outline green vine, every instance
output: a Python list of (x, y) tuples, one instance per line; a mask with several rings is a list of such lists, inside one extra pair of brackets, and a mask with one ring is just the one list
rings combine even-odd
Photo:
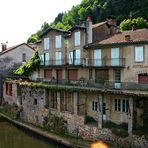
[(39, 68), (40, 63), (40, 59), (38, 53), (38, 51), (36, 51), (31, 59), (25, 64), (21, 66), (17, 69), (12, 72), (16, 75), (23, 76), (30, 76), (30, 74), (31, 74), (38, 68)]

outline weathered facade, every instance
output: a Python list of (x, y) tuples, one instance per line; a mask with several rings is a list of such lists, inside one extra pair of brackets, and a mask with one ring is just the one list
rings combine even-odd
[[(117, 32), (114, 21), (110, 27), (105, 22), (93, 25), (89, 19), (86, 26), (76, 26), (67, 31), (51, 28), (41, 35), (42, 40), (39, 51), (41, 61), (39, 70), (34, 73), (33, 80), (36, 82), (24, 82), (20, 83), (21, 93), (19, 97), (14, 96), (14, 98), (21, 98), (21, 104), (24, 109), (22, 115), (23, 119), (29, 122), (34, 123), (43, 124), (43, 119), (49, 112), (56, 115), (64, 118), (67, 122), (67, 127), (70, 132), (73, 133), (79, 128), (84, 125), (92, 126), (96, 128), (101, 129), (105, 127), (105, 123), (110, 122), (121, 124), (125, 123), (128, 127), (127, 131), (131, 135), (133, 128), (142, 127), (145, 123), (145, 119), (148, 115), (147, 104), (148, 106), (148, 96), (147, 92), (148, 86), (148, 76), (147, 72), (148, 70), (147, 63), (148, 55), (147, 51), (148, 47), (148, 30), (144, 29), (124, 32)], [(5, 100), (9, 102), (9, 98), (5, 94)], [(91, 124), (87, 123), (88, 119), (92, 121)], [(99, 32), (102, 34), (100, 38), (98, 38)], [(4, 87), (8, 87), (7, 86), (4, 82)], [(81, 131), (88, 128), (84, 127)]]

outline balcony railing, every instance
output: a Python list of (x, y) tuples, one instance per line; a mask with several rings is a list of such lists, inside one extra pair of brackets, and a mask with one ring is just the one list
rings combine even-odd
[(148, 84), (141, 84), (133, 82), (123, 82), (107, 81), (109, 80), (102, 82), (97, 82), (93, 80), (65, 80), (67, 79), (63, 80), (59, 80), (53, 79), (55, 80), (50, 79), (38, 78), (37, 81), (46, 82), (44, 83), (59, 85), (75, 86), (87, 88), (88, 87), (104, 89), (115, 90), (148, 90)]
[(86, 65), (96, 67), (121, 67), (125, 66), (125, 58), (104, 58), (102, 59), (88, 59), (88, 62), (86, 62)]
[(125, 58), (114, 58), (108, 59), (110, 58), (96, 59), (91, 59), (83, 58), (79, 58), (77, 59), (67, 59), (55, 60), (41, 61), (40, 65), (43, 66), (58, 66), (62, 65), (61, 66), (65, 65), (74, 66), (79, 66), (79, 65), (87, 67), (87, 66), (90, 67), (124, 67), (125, 65)]
[(105, 87), (108, 89), (113, 89), (128, 90), (148, 90), (148, 84), (144, 84), (133, 82), (122, 82), (118, 83), (120, 82), (110, 81), (106, 81), (105, 83)]

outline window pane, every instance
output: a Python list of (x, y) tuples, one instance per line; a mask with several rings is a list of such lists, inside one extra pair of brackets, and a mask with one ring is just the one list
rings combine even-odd
[(80, 44), (80, 32), (75, 32), (74, 36), (75, 46), (81, 45)]
[(61, 61), (62, 57), (62, 53), (60, 52), (56, 52), (56, 65), (61, 65), (62, 63), (62, 59)]
[(50, 63), (49, 58), (49, 53), (45, 53), (45, 65), (49, 65), (49, 61)]
[(69, 64), (73, 64), (73, 51), (70, 51), (69, 54)]
[(62, 35), (58, 35), (57, 37), (56, 35), (56, 43), (55, 47), (57, 48), (61, 48), (62, 47), (61, 36)]
[(75, 50), (75, 65), (81, 64), (80, 63), (80, 59), (81, 57), (80, 53), (81, 55), (80, 49), (76, 49), (78, 50)]
[(48, 50), (49, 48), (49, 38), (44, 38), (44, 50)]
[(94, 66), (101, 66), (102, 65), (101, 56), (101, 49), (96, 49), (98, 50), (94, 50)]
[(138, 62), (143, 62), (144, 59), (143, 54), (143, 47), (135, 47), (135, 61)]

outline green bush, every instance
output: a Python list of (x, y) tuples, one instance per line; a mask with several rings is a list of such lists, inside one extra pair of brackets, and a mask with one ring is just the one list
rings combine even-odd
[(23, 76), (30, 76), (30, 74), (32, 74), (38, 67), (39, 69), (40, 62), (40, 58), (38, 54), (38, 51), (36, 51), (31, 59), (25, 64), (21, 66), (17, 69), (12, 72), (16, 75)]
[(92, 117), (90, 116), (87, 116), (86, 115), (85, 120), (86, 125), (88, 123), (92, 123), (97, 121)]
[(131, 30), (133, 25), (137, 28), (136, 29), (144, 28), (148, 28), (148, 21), (145, 19), (141, 17), (137, 17), (139, 18), (129, 19), (127, 19), (123, 20), (120, 24), (120, 29), (123, 31), (127, 30)]

